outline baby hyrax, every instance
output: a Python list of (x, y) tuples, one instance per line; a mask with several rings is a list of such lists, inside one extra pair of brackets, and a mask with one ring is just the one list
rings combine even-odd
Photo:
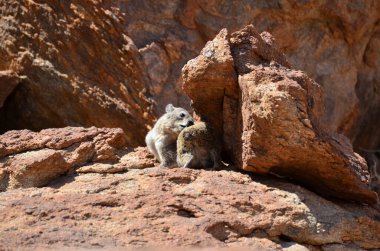
[(194, 121), (192, 117), (189, 112), (184, 109), (179, 107), (175, 107), (171, 104), (168, 104), (165, 109), (166, 113), (160, 117), (154, 126), (152, 130), (148, 132), (145, 139), (147, 146), (149, 150), (160, 162), (160, 167), (172, 167), (176, 165), (176, 143), (179, 133), (186, 127), (193, 125)]
[(184, 129), (179, 135), (177, 141), (177, 162), (178, 166), (182, 167), (195, 168), (216, 168), (220, 166), (220, 146), (217, 145), (215, 139), (212, 129), (209, 128), (206, 123), (202, 122), (198, 122), (194, 125)]

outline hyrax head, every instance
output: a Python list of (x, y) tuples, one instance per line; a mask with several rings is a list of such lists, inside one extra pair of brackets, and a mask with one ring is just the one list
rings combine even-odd
[(194, 125), (194, 120), (187, 110), (184, 109), (179, 107), (175, 107), (171, 104), (168, 104), (165, 109), (166, 111), (165, 117), (167, 122), (169, 123), (168, 127), (169, 126), (171, 130), (177, 133), (179, 133), (185, 128), (189, 126)]

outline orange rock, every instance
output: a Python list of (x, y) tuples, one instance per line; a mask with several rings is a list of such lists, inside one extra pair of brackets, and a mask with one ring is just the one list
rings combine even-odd
[(124, 153), (126, 144), (126, 136), (121, 129), (94, 128), (67, 127), (58, 129), (47, 129), (37, 133), (26, 130), (18, 131), (10, 131), (0, 136), (0, 187), (1, 191), (22, 187), (37, 187), (45, 185), (62, 175), (66, 174), (75, 168), (91, 163), (107, 162), (108, 163), (116, 163)]
[[(9, 18), (6, 25), (0, 26), (0, 32), (8, 42), (2, 44), (0, 55), (0, 108), (0, 132), (13, 129), (25, 129), (38, 130), (54, 127), (76, 126), (121, 127), (126, 133), (126, 141), (129, 146), (137, 146), (143, 144), (148, 125), (153, 124), (154, 114), (148, 97), (147, 88), (150, 81), (144, 69), (145, 65), (133, 41), (127, 36), (121, 13), (117, 9), (104, 6), (95, 1), (52, 2), (36, 1), (24, 2), (15, 0), (5, 1), (2, 7)], [(2, 106), (4, 101), (17, 81), (17, 87)]]
[(5, 219), (0, 225), (0, 249), (16, 249), (21, 247), (27, 249), (91, 249), (95, 247), (109, 249), (126, 249), (166, 247), (207, 248), (214, 250), (220, 248), (236, 248), (234, 250), (279, 250), (291, 247), (296, 248), (307, 247), (311, 250), (338, 244), (344, 250), (351, 246), (363, 249), (373, 249), (380, 248), (378, 210), (367, 206), (338, 202), (332, 202), (302, 188), (275, 178), (257, 178), (237, 172), (196, 170), (182, 168), (166, 169), (156, 167), (115, 174), (106, 174), (89, 173), (65, 177), (43, 188), (23, 188), (0, 193), (0, 219)]
[(368, 169), (364, 159), (353, 152), (352, 147), (347, 138), (329, 131), (320, 121), (323, 111), (323, 92), (321, 87), (302, 72), (291, 69), (284, 55), (278, 51), (269, 33), (258, 34), (251, 25), (235, 33), (229, 37), (226, 30), (222, 30), (213, 41), (208, 42), (198, 57), (189, 61), (183, 68), (184, 91), (190, 96), (194, 110), (203, 119), (219, 130), (219, 136), (223, 139), (226, 153), (225, 160), (230, 160), (239, 167), (245, 170), (261, 173), (273, 173), (291, 178), (321, 194), (367, 203), (377, 203), (377, 194), (370, 190)]

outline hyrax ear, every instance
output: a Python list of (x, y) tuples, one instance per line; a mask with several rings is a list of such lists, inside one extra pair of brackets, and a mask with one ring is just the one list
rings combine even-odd
[(172, 112), (174, 110), (174, 106), (172, 104), (168, 104), (165, 109), (166, 112), (169, 113), (167, 112)]

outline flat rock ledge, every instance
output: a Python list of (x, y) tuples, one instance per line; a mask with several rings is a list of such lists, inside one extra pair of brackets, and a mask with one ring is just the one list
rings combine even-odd
[(355, 204), (329, 201), (299, 186), (282, 181), (276, 178), (265, 177), (259, 178), (234, 171), (213, 171), (178, 168), (174, 169), (152, 168), (136, 169), (121, 173), (73, 173), (41, 188), (21, 188), (0, 193), (0, 233), (0, 249), (12, 249), (22, 247), (26, 249), (41, 248), (97, 248), (178, 247), (249, 248), (253, 250), (348, 250), (359, 250), (380, 248), (380, 213), (378, 209)]

